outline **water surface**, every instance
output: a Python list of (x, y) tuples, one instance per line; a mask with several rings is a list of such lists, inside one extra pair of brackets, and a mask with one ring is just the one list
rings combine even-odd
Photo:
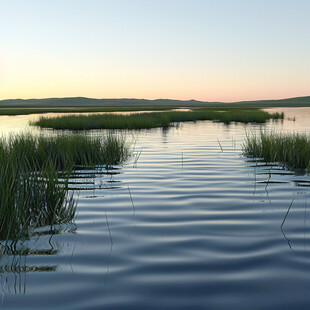
[[(246, 132), (257, 132), (263, 128), (267, 130), (309, 132), (310, 108), (292, 109), (276, 109), (285, 112), (286, 117), (296, 117), (295, 121), (289, 120), (270, 122), (265, 125), (223, 124), (208, 121), (188, 122), (167, 130), (157, 129), (127, 133), (129, 141), (135, 142), (134, 156), (128, 164), (110, 171), (100, 169), (96, 171), (81, 170), (70, 180), (79, 200), (75, 224), (62, 226), (52, 233), (44, 229), (22, 243), (17, 251), (0, 256), (1, 309), (281, 309), (310, 309), (310, 222), (308, 208), (310, 178), (280, 168), (253, 161), (243, 157), (241, 148)], [(0, 129), (1, 133), (24, 131), (28, 121), (37, 117), (31, 116), (0, 116)], [(281, 230), (281, 224), (292, 199), (294, 204)], [(135, 164), (135, 156), (141, 152), (140, 156)]]

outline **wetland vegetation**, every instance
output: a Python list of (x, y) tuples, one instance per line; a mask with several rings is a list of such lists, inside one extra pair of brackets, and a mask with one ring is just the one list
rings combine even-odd
[(36, 136), (29, 134), (21, 134), (0, 139), (0, 240), (15, 240), (27, 236), (30, 231), (39, 227), (52, 226), (69, 222), (73, 220), (75, 212), (76, 204), (73, 198), (73, 193), (69, 193), (68, 183), (71, 173), (76, 166), (89, 166), (94, 167), (98, 165), (109, 167), (113, 165), (120, 164), (129, 157), (129, 150), (124, 137), (109, 134), (105, 136), (73, 135), (60, 135), (52, 136), (44, 135)]
[(308, 174), (310, 171), (310, 137), (308, 134), (300, 133), (281, 133), (262, 131), (258, 134), (247, 134), (245, 142), (243, 146), (243, 151), (246, 156), (263, 159), (266, 163), (272, 163), (276, 162), (282, 165), (287, 169), (296, 170), (307, 170)]
[(284, 113), (270, 113), (257, 109), (238, 109), (234, 108), (226, 109), (212, 108), (200, 110), (186, 111), (152, 112), (153, 113), (140, 113), (128, 115), (95, 114), (91, 115), (68, 115), (57, 117), (48, 117), (42, 116), (36, 121), (30, 124), (44, 128), (62, 129), (77, 130), (102, 129), (146, 129), (160, 127), (166, 128), (177, 122), (205, 120), (209, 120), (221, 122), (228, 124), (232, 122), (251, 123), (264, 123), (270, 119), (284, 119)]

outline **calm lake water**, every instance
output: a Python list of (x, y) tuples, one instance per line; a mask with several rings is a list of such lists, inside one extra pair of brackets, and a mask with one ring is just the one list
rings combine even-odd
[[(278, 167), (253, 162), (242, 156), (242, 145), (246, 132), (258, 132), (262, 128), (269, 130), (310, 132), (310, 108), (284, 109), (286, 120), (277, 122), (270, 122), (264, 125), (222, 124), (206, 121), (183, 123), (177, 127), (166, 130), (158, 129), (127, 133), (128, 141), (135, 145), (133, 158), (125, 165), (114, 170), (80, 171), (71, 179), (72, 187), (81, 190), (76, 192), (78, 200), (77, 215), (74, 224), (62, 226), (53, 234), (43, 229), (30, 239), (20, 244), (18, 253), (0, 256), (0, 309), (225, 309), (310, 309), (310, 221), (308, 209), (310, 177), (283, 170)], [(0, 116), (0, 132), (5, 135), (9, 132), (25, 131), (29, 118), (33, 120), (36, 116)], [(281, 224), (288, 208), (293, 200), (292, 207), (282, 229)], [(135, 165), (135, 156), (141, 152)], [(296, 117), (295, 121), (286, 119)]]

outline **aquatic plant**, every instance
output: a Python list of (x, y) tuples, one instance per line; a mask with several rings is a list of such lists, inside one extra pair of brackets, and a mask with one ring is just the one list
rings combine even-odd
[(57, 117), (48, 117), (42, 116), (36, 121), (30, 124), (44, 128), (78, 130), (101, 129), (146, 129), (160, 127), (165, 128), (176, 122), (194, 121), (203, 120), (209, 120), (221, 122), (228, 124), (232, 122), (238, 122), (247, 123), (252, 122), (259, 123), (263, 123), (270, 119), (283, 119), (283, 113), (268, 113), (268, 112), (256, 109), (240, 109), (236, 108), (224, 109), (208, 108), (210, 109), (187, 111), (153, 112), (154, 113), (140, 113), (128, 115), (103, 114), (83, 115), (68, 115)]
[(57, 175), (57, 170), (49, 163), (42, 167), (40, 173), (31, 171), (31, 166), (27, 163), (20, 164), (13, 158), (9, 158), (5, 163), (1, 162), (0, 173), (0, 180), (1, 184), (0, 191), (0, 240), (15, 240), (29, 234), (31, 230), (38, 227), (51, 226), (71, 221), (74, 217), (76, 205), (73, 199), (73, 193), (69, 194), (67, 179), (59, 179)]
[(73, 198), (73, 192), (69, 193), (68, 183), (71, 172), (77, 165), (90, 166), (94, 167), (98, 165), (110, 166), (115, 164), (119, 164), (130, 155), (124, 138), (110, 134), (104, 137), (81, 135), (34, 136), (29, 134), (23, 134), (0, 139), (0, 240), (15, 240), (27, 235), (32, 230), (39, 227), (52, 226), (68, 222), (74, 219), (76, 204)]
[(0, 152), (14, 157), (20, 162), (28, 162), (34, 168), (39, 170), (48, 161), (52, 162), (58, 170), (66, 169), (70, 169), (74, 166), (79, 165), (89, 166), (102, 165), (108, 166), (118, 164), (126, 160), (129, 154), (128, 148), (124, 136), (109, 133), (105, 135), (66, 134), (50, 135), (43, 135), (35, 136), (30, 134), (12, 135), (7, 138), (0, 139)]
[(276, 162), (288, 169), (296, 170), (297, 169), (302, 169), (310, 172), (310, 136), (306, 134), (296, 133), (280, 133), (261, 131), (260, 134), (247, 134), (243, 148), (244, 155), (256, 158), (261, 158), (267, 162)]

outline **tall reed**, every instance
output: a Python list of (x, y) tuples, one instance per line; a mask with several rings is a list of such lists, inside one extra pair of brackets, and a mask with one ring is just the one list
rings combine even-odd
[(76, 204), (73, 198), (73, 193), (68, 192), (68, 183), (71, 171), (78, 165), (94, 166), (99, 165), (109, 166), (122, 163), (130, 155), (124, 138), (109, 134), (104, 137), (80, 135), (35, 136), (29, 134), (23, 134), (0, 139), (0, 240), (8, 240), (17, 239), (28, 234), (30, 230), (40, 227), (60, 224), (71, 221), (74, 217)]
[(307, 170), (308, 174), (310, 171), (310, 136), (306, 134), (296, 133), (292, 133), (290, 134), (261, 131), (259, 135), (253, 134), (247, 134), (243, 148), (243, 153), (247, 156), (261, 158), (267, 162), (277, 162), (285, 167), (285, 168), (294, 170), (299, 169)]

